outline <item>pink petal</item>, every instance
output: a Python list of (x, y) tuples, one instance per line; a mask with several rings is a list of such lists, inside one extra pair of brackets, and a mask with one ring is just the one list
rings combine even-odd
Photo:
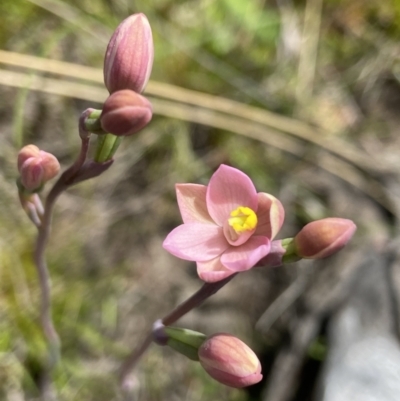
[(25, 161), (31, 157), (35, 157), (35, 158), (39, 155), (40, 151), (40, 149), (36, 146), (32, 144), (23, 147), (19, 152), (17, 161), (18, 171), (21, 172), (21, 168)]
[(179, 209), (184, 223), (188, 223), (201, 222), (215, 224), (211, 218), (207, 210), (206, 197), (207, 187), (203, 185), (193, 184), (178, 184), (175, 186)]
[(257, 207), (258, 203), (256, 190), (253, 183), (248, 176), (239, 170), (222, 164), (211, 178), (208, 186), (206, 195), (208, 212), (217, 225), (223, 226), (224, 222), (230, 217), (230, 213), (238, 207), (243, 206), (248, 207), (257, 213)]
[(258, 222), (257, 228), (254, 235), (258, 235), (265, 236), (271, 239), (273, 239), (279, 231), (284, 221), (285, 213), (284, 209), (281, 203), (278, 199), (271, 195), (266, 193), (257, 193), (258, 201), (258, 208), (257, 212)]
[(206, 282), (215, 282), (220, 281), (233, 274), (236, 272), (229, 270), (224, 266), (222, 264), (219, 257), (206, 262), (197, 262), (197, 271), (200, 278), (201, 279)]
[(256, 265), (258, 261), (264, 257), (270, 252), (271, 242), (267, 237), (257, 236), (253, 236), (243, 245), (236, 247), (230, 246), (221, 256), (221, 263), (230, 270), (236, 272), (248, 270)]
[(241, 245), (246, 242), (253, 235), (255, 231), (255, 229), (254, 229), (250, 231), (245, 231), (241, 233), (236, 233), (234, 229), (230, 226), (228, 220), (227, 220), (223, 226), (224, 232), (225, 237), (229, 244), (236, 247)]
[(257, 262), (256, 266), (259, 267), (259, 266), (266, 267), (275, 267), (282, 266), (283, 262), (282, 259), (286, 252), (286, 250), (282, 245), (282, 241), (280, 240), (276, 240), (271, 242), (271, 246), (270, 251), (267, 255), (259, 261)]
[(208, 261), (218, 256), (228, 248), (229, 246), (224, 237), (222, 228), (215, 225), (196, 223), (190, 223), (181, 225), (174, 229), (163, 242), (163, 247), (173, 255), (182, 259), (193, 261)]

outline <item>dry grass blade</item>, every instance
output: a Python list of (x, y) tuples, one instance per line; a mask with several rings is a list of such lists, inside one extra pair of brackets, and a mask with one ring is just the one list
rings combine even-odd
[(101, 41), (106, 44), (108, 41), (112, 33), (110, 29), (99, 23), (94, 20), (90, 19), (85, 15), (81, 14), (73, 7), (60, 1), (44, 0), (27, 0), (30, 2), (42, 8), (66, 21), (71, 24), (77, 26), (81, 30)]
[(303, 103), (311, 98), (316, 70), (318, 47), (320, 32), (322, 0), (308, 0), (306, 6), (304, 20), (304, 26), (302, 36), (302, 43), (300, 51), (300, 55), (298, 75), (298, 85), (296, 91), (296, 95), (299, 102)]
[(26, 68), (51, 74), (54, 74), (68, 77), (76, 79), (85, 80), (101, 84), (103, 83), (103, 71), (97, 68), (88, 67), (75, 64), (28, 55), (2, 50), (0, 48), (0, 63), (20, 67)]
[[(380, 164), (378, 160), (371, 161), (371, 156), (364, 153), (349, 143), (328, 135), (320, 130), (301, 121), (255, 107), (246, 105), (235, 101), (194, 91), (163, 83), (151, 81), (146, 88), (146, 94), (163, 98), (225, 113), (232, 117), (239, 117), (280, 131), (313, 144), (327, 151), (366, 172), (374, 174), (380, 172)], [(0, 50), (0, 63), (28, 68), (49, 73), (62, 75), (73, 78), (87, 80), (98, 83), (102, 83), (102, 74), (101, 70), (69, 63), (19, 54)]]
[[(273, 146), (300, 158), (304, 158), (305, 149), (303, 141), (285, 136), (274, 128), (263, 126), (256, 122), (247, 120), (234, 115), (223, 114), (214, 109), (207, 109), (179, 103), (173, 100), (151, 98), (155, 114), (161, 115), (186, 121), (198, 123), (225, 130), (250, 138), (255, 139), (268, 145)], [(102, 103), (108, 92), (102, 88), (75, 82), (67, 82), (59, 79), (47, 78), (12, 71), (0, 70), (0, 84), (23, 88), (28, 87), (29, 89), (57, 95), (65, 96)], [(366, 179), (354, 166), (333, 155), (328, 159), (316, 160), (310, 157), (305, 157), (307, 161), (320, 167), (354, 186), (368, 195), (392, 213), (396, 213), (395, 209), (385, 195), (385, 189), (375, 180), (371, 185), (371, 178)], [(327, 160), (326, 164), (323, 160)]]

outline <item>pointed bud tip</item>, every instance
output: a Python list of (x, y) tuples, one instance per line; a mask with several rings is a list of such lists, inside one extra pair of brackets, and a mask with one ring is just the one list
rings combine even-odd
[(134, 14), (122, 21), (115, 31), (111, 38), (107, 48), (104, 63), (104, 79), (105, 85), (110, 93), (125, 89), (129, 89), (139, 93), (143, 91), (149, 79), (152, 68), (154, 56), (154, 48), (151, 28), (148, 19), (142, 12), (138, 14)]

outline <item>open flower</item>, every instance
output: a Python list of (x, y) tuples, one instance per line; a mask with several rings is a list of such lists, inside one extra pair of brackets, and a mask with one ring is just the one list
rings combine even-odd
[(193, 184), (176, 184), (176, 190), (179, 208), (184, 223), (172, 231), (164, 241), (163, 247), (173, 255), (183, 259), (197, 262), (198, 276), (205, 281), (212, 282), (219, 281), (235, 273), (248, 270), (270, 252), (271, 241), (282, 226), (284, 217), (284, 209), (279, 200), (267, 193), (257, 193), (253, 183), (247, 175), (236, 169), (222, 164), (211, 178), (208, 186)]

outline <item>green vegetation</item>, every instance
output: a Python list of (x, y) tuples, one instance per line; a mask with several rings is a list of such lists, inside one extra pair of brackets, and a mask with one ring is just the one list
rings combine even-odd
[[(151, 22), (155, 43), (155, 61), (148, 93), (154, 104), (155, 115), (152, 124), (138, 135), (124, 141), (117, 153), (115, 165), (104, 176), (73, 188), (61, 197), (56, 208), (53, 231), (47, 256), (52, 278), (54, 319), (62, 341), (62, 362), (53, 377), (62, 400), (108, 401), (115, 398), (114, 374), (124, 356), (141, 339), (151, 323), (200, 286), (192, 265), (172, 258), (160, 247), (165, 234), (180, 222), (174, 194), (175, 182), (205, 182), (220, 163), (235, 165), (251, 176), (258, 189), (281, 197), (288, 211), (287, 231), (308, 221), (347, 210), (349, 218), (360, 219), (360, 229), (365, 232), (378, 227), (382, 211), (387, 215), (397, 213), (380, 180), (376, 178), (378, 151), (396, 143), (400, 81), (398, 43), (400, 32), (400, 1), (326, 0), (289, 1), (255, 0), (136, 0), (0, 0), (0, 49), (99, 69), (86, 79), (75, 78), (70, 68), (40, 70), (34, 62), (13, 66), (9, 56), (0, 54), (0, 286), (0, 399), (33, 399), (37, 396), (35, 377), (44, 356), (44, 344), (38, 322), (39, 293), (31, 251), (36, 232), (18, 205), (16, 185), (16, 156), (19, 148), (32, 142), (56, 155), (64, 168), (72, 162), (79, 148), (77, 123), (80, 112), (88, 107), (100, 107), (106, 96), (99, 81), (107, 40), (118, 23), (133, 12), (144, 12)], [(218, 400), (241, 401), (253, 399), (246, 391), (229, 389), (211, 380), (199, 366), (169, 351), (154, 347), (143, 359), (137, 373), (138, 400)], [(188, 327), (206, 332), (236, 330), (235, 334), (261, 350), (271, 349), (281, 342), (274, 330), (257, 339), (251, 328), (275, 296), (247, 300), (244, 288), (238, 297), (234, 289), (214, 305), (217, 316), (205, 308), (184, 322)], [(344, 200), (332, 199), (332, 189), (336, 184), (345, 193), (361, 193), (381, 207), (378, 217), (363, 218), (354, 207), (343, 208)], [(308, 350), (312, 358), (324, 359), (326, 344), (316, 341)], [(178, 89), (170, 86), (162, 96), (159, 81), (191, 90), (178, 98)], [(43, 78), (36, 90), (27, 89), (35, 80)], [(224, 98), (235, 100), (238, 104), (224, 104)], [(292, 271), (279, 277), (284, 281), (291, 277)], [(248, 282), (257, 286), (257, 275)], [(335, 182), (329, 188), (320, 183)], [(215, 95), (204, 99), (200, 93)], [(248, 291), (265, 294), (251, 287)], [(278, 282), (272, 275), (265, 279)]]

